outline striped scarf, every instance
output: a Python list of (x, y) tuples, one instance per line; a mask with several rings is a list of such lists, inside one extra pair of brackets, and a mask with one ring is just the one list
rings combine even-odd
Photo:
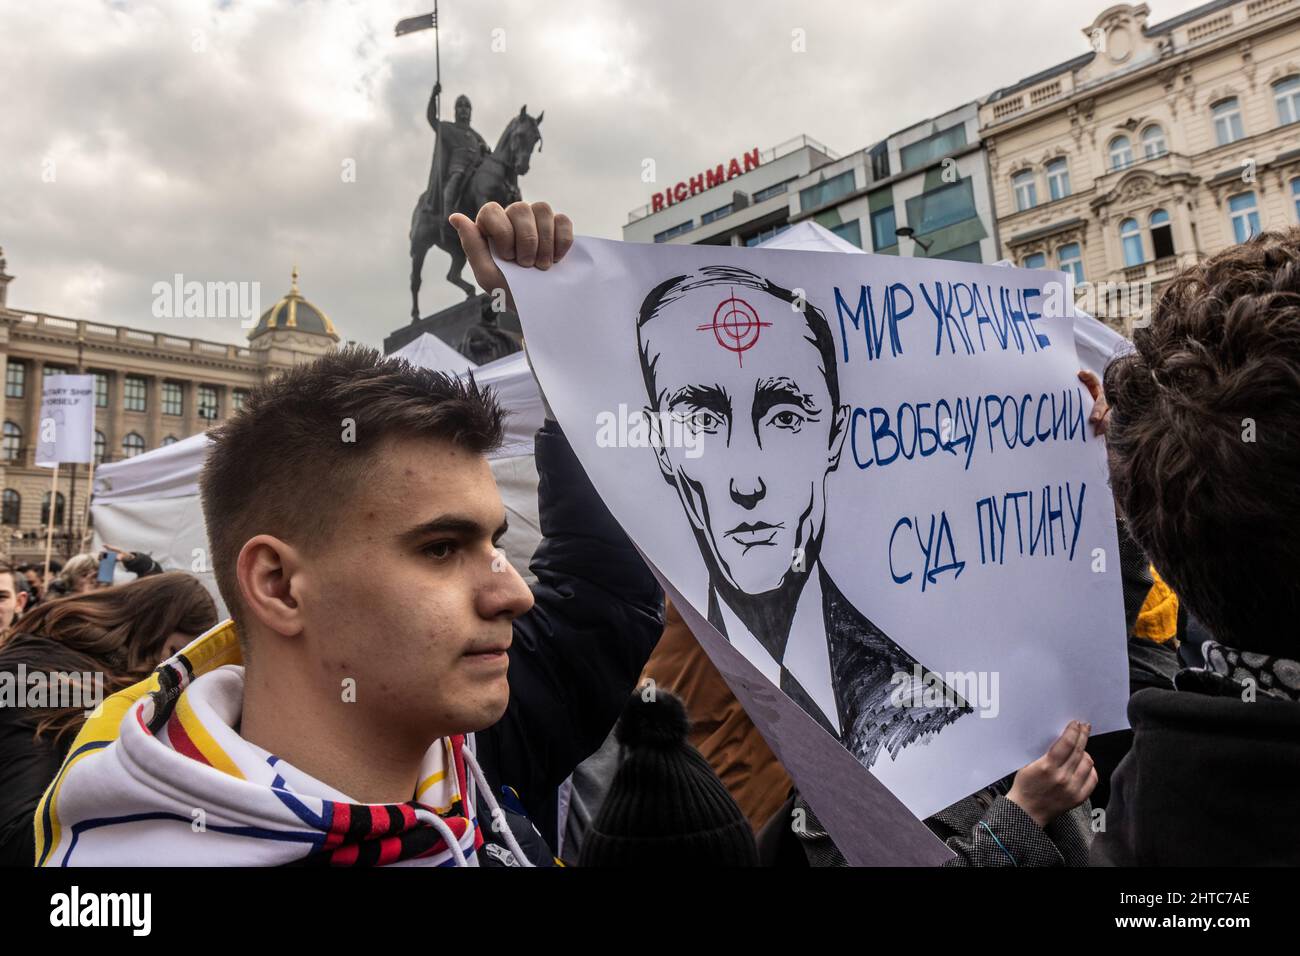
[(241, 737), (236, 731), (242, 706), (244, 676), (234, 624), (228, 620), (161, 665), (149, 679), (108, 698), (84, 726), (35, 814), (38, 866), (125, 865), (418, 865), (451, 866), (477, 865), (477, 850), (484, 844), (474, 810), (481, 787), (489, 804), (493, 802), (468, 740), (460, 735), (439, 739), (425, 755), (413, 799), (401, 804), (360, 804)]

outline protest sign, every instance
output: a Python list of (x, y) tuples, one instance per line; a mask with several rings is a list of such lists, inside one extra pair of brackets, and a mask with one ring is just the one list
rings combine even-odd
[(94, 453), (94, 377), (90, 375), (45, 375), (42, 390), (42, 403), (35, 461), (38, 467), (51, 467), (61, 463), (90, 463)]
[[(926, 817), (1039, 757), (1073, 717), (1092, 722), (1094, 734), (1127, 727), (1128, 670), (1115, 524), (1102, 444), (1087, 424), (1092, 401), (1078, 380), (1072, 305), (1063, 274), (894, 257), (622, 243), (582, 238), (556, 267), (544, 273), (503, 263), (542, 388), (597, 490), (638, 547), (704, 623), (825, 731), (818, 746), (844, 746), (856, 759), (829, 772), (858, 774), (865, 767), (917, 817)], [(781, 734), (751, 691), (732, 686), (769, 741)], [(836, 808), (820, 805), (811, 794), (826, 783), (789, 769), (834, 836)]]

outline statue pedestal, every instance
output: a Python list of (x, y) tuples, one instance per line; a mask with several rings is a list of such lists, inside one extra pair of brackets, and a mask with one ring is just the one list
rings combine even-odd
[(491, 310), (491, 297), (484, 293), (419, 319), (394, 331), (384, 339), (384, 354), (391, 354), (427, 332), (433, 334), (477, 364), (482, 364), (519, 350), (522, 346), (522, 333), (518, 315), (510, 311), (495, 313)]

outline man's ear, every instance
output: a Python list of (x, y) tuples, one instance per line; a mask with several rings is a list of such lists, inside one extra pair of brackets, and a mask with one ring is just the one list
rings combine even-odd
[(658, 412), (647, 406), (642, 409), (642, 413), (648, 423), (651, 445), (654, 451), (663, 477), (668, 484), (676, 487), (676, 481), (672, 465), (667, 453), (666, 443), (662, 431), (662, 423)]
[(30, 599), (30, 594), (25, 590), (21, 589), (17, 589), (15, 600), (15, 618), (23, 612), (27, 605)]
[(300, 559), (296, 550), (277, 537), (263, 534), (249, 539), (243, 546), (237, 558), (236, 573), (242, 601), (246, 612), (272, 631), (286, 637), (296, 636), (302, 629), (302, 610), (292, 591), (293, 576), (300, 568)]
[(835, 471), (839, 462), (848, 428), (849, 414), (849, 405), (838, 406), (833, 420), (829, 451), (829, 463), (828, 470)]

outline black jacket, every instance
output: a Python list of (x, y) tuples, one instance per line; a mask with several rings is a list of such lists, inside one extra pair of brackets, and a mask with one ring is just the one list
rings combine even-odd
[(602, 502), (556, 422), (547, 420), (535, 439), (540, 524), (543, 538), (529, 566), (536, 577), (533, 609), (515, 621), (509, 659), (510, 703), (501, 721), (476, 736), (476, 754), (500, 803), (516, 800), (551, 846), (556, 846), (558, 806), (557, 787), (607, 738), (663, 630), (663, 595), (634, 546)]
[(1260, 693), (1255, 701), (1243, 701), (1240, 695), (1219, 696), (1189, 687), (1192, 671), (1179, 674), (1178, 690), (1143, 689), (1130, 699), (1128, 711), (1135, 736), (1130, 750), (1113, 774), (1103, 827), (1092, 842), (1092, 865), (1139, 866), (1300, 865), (1300, 818), (1294, 811), (1295, 794), (1300, 791), (1300, 703), (1277, 700)]

